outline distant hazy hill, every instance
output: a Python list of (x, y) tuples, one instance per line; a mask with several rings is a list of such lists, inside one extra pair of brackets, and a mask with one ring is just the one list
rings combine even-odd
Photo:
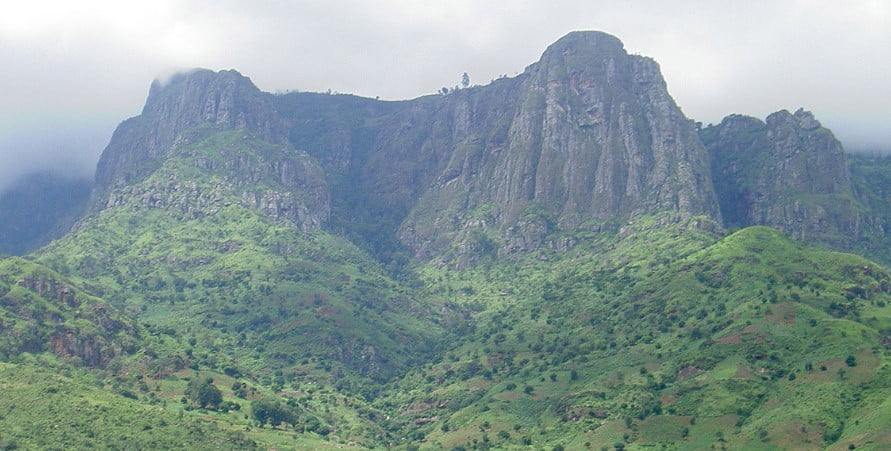
[(22, 178), (0, 194), (0, 254), (20, 255), (32, 250), (65, 233), (84, 210), (90, 192), (91, 182), (87, 179), (72, 179), (48, 173), (35, 173)]

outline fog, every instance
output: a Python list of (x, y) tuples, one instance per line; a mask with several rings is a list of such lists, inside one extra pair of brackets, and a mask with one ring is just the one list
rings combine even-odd
[(0, 128), (0, 153), (2, 160), (0, 167), (0, 192), (19, 179), (36, 172), (51, 172), (69, 178), (81, 178), (92, 177), (99, 152), (107, 142), (114, 127), (114, 123), (107, 120), (88, 120), (66, 117), (59, 118), (45, 117), (41, 120), (24, 121), (19, 118), (8, 117), (3, 119)]
[(140, 112), (151, 80), (191, 67), (240, 70), (264, 90), (334, 91), (387, 99), (413, 98), (459, 83), (461, 73), (468, 72), (474, 84), (485, 84), (501, 75), (513, 76), (538, 59), (545, 47), (572, 29), (604, 30), (622, 39), (629, 52), (651, 56), (659, 62), (673, 96), (688, 116), (705, 123), (717, 122), (730, 112), (763, 117), (775, 110), (805, 107), (835, 132), (849, 150), (891, 151), (891, 60), (886, 55), (891, 45), (891, 3), (879, 0), (848, 1), (798, 0), (731, 2), (697, 1), (480, 1), (419, 2), (414, 0), (258, 1), (159, 0), (139, 3), (88, 0), (77, 2), (35, 0), (6, 4), (0, 20), (0, 60), (5, 63), (0, 76), (0, 188), (21, 174), (40, 168), (60, 169), (72, 174), (89, 174), (117, 123)]

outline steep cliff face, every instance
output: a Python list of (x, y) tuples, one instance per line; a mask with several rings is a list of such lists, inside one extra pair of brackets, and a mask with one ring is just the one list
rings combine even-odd
[[(690, 215), (706, 214), (716, 218), (720, 216), (710, 181), (707, 155), (697, 139), (692, 123), (685, 118), (668, 94), (657, 64), (651, 59), (626, 54), (619, 39), (600, 32), (573, 32), (549, 47), (540, 60), (505, 88), (508, 101), (497, 102), (494, 110), (489, 103), (474, 103), (474, 92), (454, 96), (463, 101), (451, 109), (458, 140), (436, 182), (421, 198), (422, 205), (404, 223), (399, 236), (423, 257), (442, 249), (441, 237), (489, 221), (506, 233), (506, 250), (530, 250), (539, 246), (544, 235), (556, 229), (574, 231), (589, 221), (598, 222), (660, 211), (675, 211)], [(478, 210), (482, 206), (486, 212), (468, 215), (454, 212)], [(435, 211), (448, 213), (430, 215), (430, 204)], [(472, 133), (479, 122), (482, 133)]]
[(388, 221), (398, 224), (398, 238), (421, 258), (433, 256), (456, 244), (475, 246), (466, 239), (474, 234), (492, 235), (490, 245), (504, 252), (532, 250), (544, 244), (545, 236), (559, 230), (573, 231), (618, 218), (659, 211), (673, 211), (688, 215), (705, 214), (719, 219), (720, 214), (710, 180), (708, 159), (691, 122), (686, 119), (668, 94), (657, 64), (649, 58), (628, 55), (617, 38), (600, 32), (574, 32), (549, 47), (540, 60), (516, 78), (495, 80), (491, 85), (459, 90), (444, 96), (429, 96), (410, 101), (372, 104), (349, 96), (328, 96), (337, 107), (318, 108), (324, 96), (294, 95), (276, 100), (291, 125), (291, 140), (316, 158), (329, 172), (350, 178), (340, 189), (358, 189), (361, 203), (373, 211), (395, 211)]
[[(94, 205), (109, 208), (131, 194), (161, 206), (165, 198), (187, 210), (193, 207), (180, 205), (193, 196), (199, 204), (209, 194), (190, 188), (179, 177), (162, 187), (130, 188), (203, 139), (222, 131), (243, 130), (245, 134), (283, 150), (247, 161), (233, 153), (214, 165), (212, 156), (204, 155), (193, 164), (219, 171), (234, 186), (245, 186), (255, 174), (279, 173), (282, 190), (244, 190), (241, 199), (272, 216), (286, 216), (305, 229), (324, 225), (333, 211), (330, 227), (365, 239), (376, 246), (395, 248), (397, 239), (418, 257), (429, 258), (460, 247), (469, 253), (492, 251), (500, 253), (536, 250), (556, 231), (601, 230), (604, 224), (646, 213), (663, 212), (721, 217), (711, 182), (708, 157), (692, 125), (669, 96), (657, 64), (651, 59), (627, 54), (618, 38), (599, 32), (573, 32), (546, 49), (541, 59), (517, 77), (500, 79), (488, 85), (402, 102), (382, 102), (350, 96), (307, 94), (276, 96), (261, 93), (248, 79), (233, 71), (196, 71), (173, 78), (167, 85), (153, 84), (143, 114), (120, 125), (99, 164)], [(185, 185), (188, 192), (170, 194)]]
[(834, 244), (856, 241), (861, 235), (867, 219), (859, 207), (854, 191), (848, 162), (842, 146), (829, 130), (822, 127), (810, 112), (800, 109), (793, 114), (783, 110), (772, 114), (763, 122), (754, 118), (736, 115), (727, 117), (719, 125), (703, 129), (700, 136), (712, 155), (712, 169), (724, 219), (729, 227), (743, 227), (751, 225), (766, 225), (780, 229), (796, 238), (814, 240)]
[[(330, 207), (328, 191), (321, 168), (304, 152), (293, 149), (287, 142), (287, 132), (272, 103), (272, 96), (262, 92), (247, 78), (235, 71), (216, 72), (198, 70), (175, 76), (166, 84), (154, 82), (141, 115), (127, 120), (118, 127), (98, 164), (92, 204), (95, 209), (111, 208), (135, 199), (145, 205), (178, 210), (187, 218), (216, 213), (226, 196), (233, 196), (277, 219), (289, 219), (302, 229), (316, 228), (327, 220)], [(184, 175), (199, 170), (204, 177), (219, 176), (211, 185), (197, 183)]]
[(142, 114), (123, 122), (115, 131), (97, 166), (96, 187), (99, 192), (104, 192), (112, 186), (133, 183), (146, 175), (167, 156), (170, 149), (182, 134), (197, 126), (213, 127), (218, 130), (242, 129), (250, 131), (271, 142), (280, 142), (283, 134), (268, 94), (264, 94), (245, 77), (233, 70), (217, 72), (205, 70), (195, 70), (172, 77), (166, 84), (156, 81), (152, 83)]

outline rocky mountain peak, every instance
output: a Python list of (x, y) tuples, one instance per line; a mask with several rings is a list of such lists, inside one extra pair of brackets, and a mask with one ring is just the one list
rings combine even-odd
[(794, 114), (784, 109), (769, 115), (765, 121), (735, 114), (722, 120), (721, 124), (702, 130), (700, 136), (711, 154), (715, 186), (727, 227), (744, 227), (752, 225), (768, 225), (779, 229), (797, 238), (836, 244), (839, 240), (860, 236), (864, 220), (857, 208), (847, 157), (840, 143), (828, 129), (823, 128), (811, 112), (799, 108)]
[(765, 128), (765, 122), (757, 118), (739, 114), (731, 114), (722, 119), (719, 126), (715, 129), (723, 133), (729, 133), (750, 128)]
[(549, 82), (571, 81), (573, 89), (584, 88), (597, 83), (606, 86), (623, 86), (626, 82), (643, 83), (656, 82), (665, 87), (658, 65), (650, 58), (629, 55), (625, 50), (622, 42), (614, 36), (598, 31), (575, 31), (564, 36), (545, 50), (538, 62), (526, 68), (525, 74), (544, 74)]
[(795, 127), (807, 130), (814, 130), (822, 127), (821, 123), (816, 119), (812, 112), (800, 108), (793, 114), (784, 109), (771, 114), (766, 119), (766, 123), (769, 128), (774, 129), (782, 127)]
[(625, 218), (664, 211), (721, 218), (711, 181), (707, 152), (701, 145), (692, 122), (686, 118), (669, 95), (657, 64), (652, 59), (628, 54), (619, 39), (602, 32), (572, 32), (554, 43), (521, 76), (451, 93), (390, 104), (345, 96), (304, 95), (274, 96), (260, 92), (249, 79), (234, 71), (195, 70), (152, 85), (143, 114), (119, 126), (96, 171), (99, 189), (131, 184), (153, 171), (188, 133), (243, 130), (271, 144), (282, 143), (304, 151), (321, 165), (339, 211), (368, 210), (373, 218), (336, 217), (336, 224), (390, 224), (388, 230), (375, 229), (374, 236), (394, 235), (418, 257), (431, 257), (466, 247), (471, 255), (484, 247), (503, 252), (530, 251), (548, 244), (546, 236)]
[[(423, 201), (436, 207), (417, 209), (404, 222), (400, 236), (420, 256), (433, 255), (462, 235), (476, 235), (480, 229), (500, 229), (496, 242), (504, 242), (503, 251), (532, 250), (544, 245), (544, 237), (555, 230), (574, 231), (582, 224), (663, 211), (720, 217), (710, 179), (708, 158), (693, 127), (669, 95), (657, 64), (651, 59), (627, 54), (618, 38), (599, 32), (572, 32), (554, 44), (509, 87), (501, 97), (482, 100), (479, 91), (464, 97), (468, 102), (455, 109), (453, 122), (459, 123), (466, 118), (480, 118), (490, 123), (478, 123), (452, 136), (449, 154), (459, 157), (446, 164), (439, 179), (451, 182), (430, 188)], [(489, 204), (491, 216), (483, 220), (466, 212)]]
[(268, 95), (259, 90), (249, 78), (234, 70), (225, 70), (217, 72), (204, 69), (196, 69), (173, 76), (166, 84), (156, 80), (152, 83), (142, 115), (155, 117), (159, 122), (172, 127), (178, 132), (204, 123), (224, 129), (248, 129), (258, 134), (267, 140), (276, 141), (281, 135), (277, 133), (281, 131), (274, 109)]
[(573, 62), (572, 58), (601, 58), (626, 54), (623, 43), (616, 37), (607, 33), (598, 31), (574, 31), (565, 35), (549, 46), (543, 53), (540, 61), (552, 61), (556, 59), (565, 59)]
[(103, 194), (112, 186), (131, 183), (142, 178), (157, 164), (162, 161), (176, 141), (187, 131), (202, 127), (218, 131), (244, 129), (271, 143), (285, 142), (285, 127), (275, 111), (270, 95), (262, 92), (248, 78), (233, 70), (215, 72), (202, 68), (175, 75), (165, 83), (156, 80), (151, 85), (146, 103), (141, 115), (124, 121), (115, 131), (97, 166), (96, 179), (96, 191)]

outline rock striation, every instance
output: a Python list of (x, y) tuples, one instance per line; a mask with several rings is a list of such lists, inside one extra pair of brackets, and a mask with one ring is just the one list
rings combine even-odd
[(500, 252), (529, 251), (544, 245), (546, 237), (554, 232), (601, 227), (604, 222), (660, 211), (721, 217), (712, 186), (708, 155), (698, 139), (693, 123), (684, 116), (668, 93), (657, 64), (649, 58), (628, 55), (618, 38), (599, 32), (573, 32), (546, 49), (541, 59), (517, 77), (495, 80), (491, 84), (403, 102), (374, 102), (348, 96), (322, 96), (315, 94), (293, 94), (275, 99), (278, 108), (290, 125), (292, 142), (312, 155), (328, 172), (334, 200), (350, 201), (337, 191), (362, 192), (351, 200), (375, 212), (393, 211), (398, 237), (417, 257), (428, 258), (457, 246), (474, 253), (491, 246)]
[[(433, 181), (420, 199), (424, 204), (413, 210), (400, 229), (400, 238), (423, 258), (441, 252), (448, 243), (448, 237), (468, 228), (491, 224), (504, 233), (507, 251), (529, 251), (541, 246), (545, 236), (554, 231), (575, 231), (589, 222), (596, 223), (661, 211), (719, 217), (716, 199), (711, 186), (707, 153), (698, 141), (692, 122), (685, 118), (669, 95), (656, 63), (650, 59), (626, 54), (620, 41), (605, 33), (573, 32), (548, 48), (538, 63), (531, 65), (491, 100), (480, 101), (488, 87), (456, 94), (445, 101), (450, 110), (453, 138)], [(474, 212), (482, 206), (489, 211), (482, 217)]]
[(863, 233), (868, 218), (860, 208), (855, 194), (847, 157), (840, 142), (807, 111), (800, 109), (793, 113), (783, 110), (772, 114), (763, 121), (748, 116), (734, 115), (726, 117), (720, 124), (703, 129), (701, 133), (702, 140), (711, 153), (715, 187), (724, 219), (728, 227), (744, 227), (752, 225), (767, 225), (781, 230), (795, 238), (837, 244), (847, 240), (857, 240)]
[[(272, 218), (291, 222), (304, 231), (324, 226), (384, 255), (404, 250), (420, 258), (527, 252), (544, 247), (566, 250), (578, 242), (572, 233), (616, 231), (622, 222), (638, 215), (669, 212), (676, 218), (704, 215), (730, 228), (761, 224), (776, 227), (795, 237), (823, 242), (842, 248), (866, 235), (884, 236), (885, 223), (864, 212), (842, 145), (806, 110), (776, 112), (763, 121), (739, 115), (728, 116), (718, 125), (701, 129), (684, 116), (668, 92), (656, 61), (627, 53), (618, 39), (602, 32), (572, 32), (548, 47), (539, 60), (514, 78), (502, 77), (491, 83), (405, 101), (389, 102), (351, 96), (309, 93), (267, 94), (236, 71), (195, 70), (152, 85), (143, 113), (120, 124), (99, 162), (92, 202), (94, 211), (132, 201), (160, 208), (172, 208), (186, 218), (214, 214), (232, 198)], [(226, 183), (200, 187), (175, 171), (136, 187), (173, 157), (191, 159), (190, 165), (221, 177)], [(243, 132), (246, 145), (234, 146), (233, 139), (197, 153), (194, 144), (220, 133)]]
[(186, 133), (199, 126), (209, 126), (217, 130), (230, 130), (241, 129), (252, 132), (270, 142), (281, 142), (284, 133), (268, 95), (260, 91), (248, 78), (233, 70), (217, 72), (206, 70), (195, 70), (172, 77), (167, 83), (153, 82), (145, 105), (141, 115), (127, 120), (118, 126), (98, 163), (95, 182), (97, 192), (104, 195), (111, 187), (134, 183), (148, 175), (169, 153), (174, 144)]

